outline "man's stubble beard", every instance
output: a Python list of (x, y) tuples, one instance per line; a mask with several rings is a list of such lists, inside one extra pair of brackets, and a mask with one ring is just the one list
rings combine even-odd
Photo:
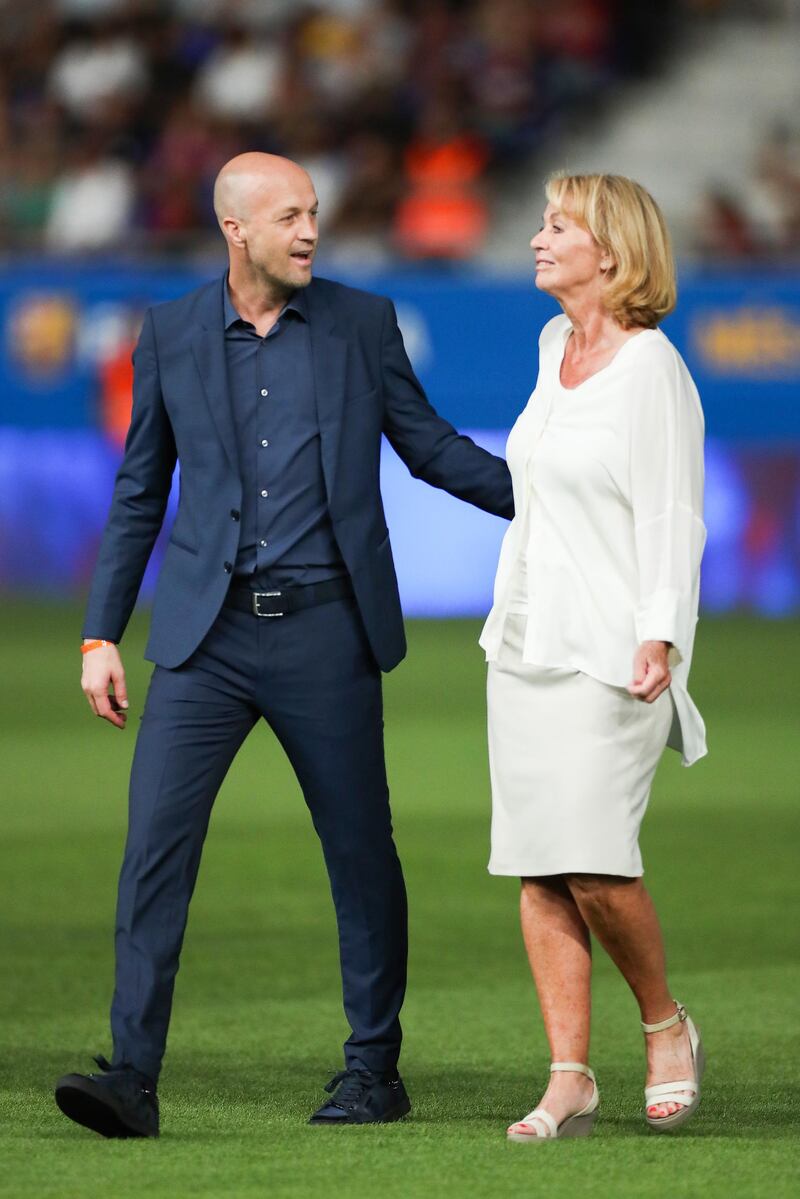
[(298, 281), (290, 280), (271, 271), (266, 265), (249, 258), (251, 268), (266, 291), (281, 294), (287, 299), (295, 291), (306, 287), (311, 283), (313, 275), (313, 268), (306, 277)]

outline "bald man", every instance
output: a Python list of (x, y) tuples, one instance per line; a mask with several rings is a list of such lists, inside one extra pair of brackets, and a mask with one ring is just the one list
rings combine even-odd
[(384, 433), (413, 475), (502, 517), (512, 516), (512, 488), (506, 464), (462, 437), (431, 409), (408, 361), (391, 301), (321, 279), (311, 279), (317, 240), (317, 200), (311, 179), (299, 165), (271, 155), (248, 153), (229, 161), (217, 179), (213, 202), (230, 257), (227, 274), (183, 298), (148, 310), (136, 350), (132, 419), (88, 602), (84, 630), (82, 686), (92, 712), (118, 729), (125, 729), (128, 700), (119, 646), (164, 516), (175, 464), (180, 461), (180, 501), (156, 591), (146, 656), (155, 663), (136, 745), (130, 782), (129, 827), (118, 892), (112, 1062), (97, 1057), (100, 1073), (67, 1075), (57, 1083), (56, 1100), (67, 1117), (108, 1137), (158, 1136), (158, 1084), (184, 930), (212, 805), (234, 755), (258, 719), (267, 721), (292, 763), (322, 845), (337, 917), (345, 1011), (351, 1030), (344, 1047), (344, 1068), (325, 1088), (329, 1095), (310, 1123), (336, 1125), (394, 1121), (411, 1109), (397, 1069), (401, 1038), (399, 1015), (406, 984), (406, 896), (393, 838), (383, 750), (381, 679), (406, 653), (402, 616), (379, 485), (380, 440)]

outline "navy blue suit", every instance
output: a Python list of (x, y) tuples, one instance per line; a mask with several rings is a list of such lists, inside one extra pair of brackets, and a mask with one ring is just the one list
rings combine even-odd
[(175, 464), (181, 461), (180, 503), (156, 591), (146, 656), (155, 663), (132, 768), (128, 838), (118, 897), (116, 989), (111, 1013), (116, 1057), (157, 1078), (163, 1055), (180, 946), (211, 807), (232, 758), (256, 720), (264, 716), (290, 757), (322, 843), (338, 919), (345, 1007), (352, 1031), (345, 1048), (347, 1066), (392, 1070), (400, 1048), (399, 1012), (405, 986), (406, 932), (405, 891), (393, 841), (383, 755), (380, 670), (391, 670), (405, 655), (404, 625), (379, 485), (380, 439), (384, 433), (413, 475), (500, 516), (514, 515), (507, 465), (460, 435), (430, 407), (407, 359), (391, 301), (324, 280), (315, 279), (303, 293), (308, 320), (322, 468), (335, 541), (352, 585), (352, 597), (267, 620), (225, 605), (241, 535), (242, 482), (226, 372), (222, 279), (148, 311), (134, 357), (134, 401), (131, 425), (88, 602), (83, 635), (120, 642), (163, 519)]

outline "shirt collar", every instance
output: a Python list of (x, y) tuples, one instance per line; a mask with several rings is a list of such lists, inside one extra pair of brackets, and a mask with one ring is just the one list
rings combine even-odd
[[(308, 320), (306, 301), (302, 290), (297, 290), (292, 294), (279, 315), (279, 319), (287, 312), (293, 312), (304, 321)], [(228, 283), (228, 278), (226, 274), (223, 293), (224, 327), (226, 331), (236, 322), (244, 320), (237, 311), (231, 299)]]

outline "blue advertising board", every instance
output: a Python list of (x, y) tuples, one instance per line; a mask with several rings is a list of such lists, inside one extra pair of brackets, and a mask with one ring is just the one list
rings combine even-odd
[[(0, 272), (0, 317), (4, 335), (0, 351), (0, 425), (61, 428), (97, 426), (103, 371), (119, 353), (128, 354), (147, 305), (177, 296), (213, 276), (214, 268), (201, 272), (154, 266), (134, 269), (119, 265), (55, 266), (38, 263)], [(413, 363), (434, 405), (459, 427), (508, 429), (529, 395), (535, 379), (539, 330), (558, 309), (553, 300), (535, 290), (531, 278), (492, 278), (484, 275), (397, 273), (346, 278), (347, 282), (393, 297)], [(689, 272), (682, 281), (678, 309), (662, 326), (686, 359), (703, 399), (709, 436), (729, 440), (765, 443), (800, 439), (800, 278), (792, 275), (736, 274), (701, 275)]]
[[(86, 585), (93, 565), (129, 415), (132, 348), (147, 305), (178, 296), (214, 275), (216, 265), (203, 272), (156, 265), (135, 268), (120, 264), (62, 265), (34, 262), (0, 272), (0, 586), (6, 590), (79, 590)], [(706, 611), (743, 607), (775, 615), (800, 609), (800, 281), (791, 275), (685, 274), (678, 309), (663, 327), (684, 356), (701, 392), (707, 423), (707, 520), (709, 535), (703, 578), (703, 603)], [(558, 310), (552, 299), (537, 292), (530, 278), (509, 279), (471, 273), (431, 274), (400, 272), (343, 279), (393, 298), (412, 362), (437, 410), (498, 453), (503, 453), (506, 435), (536, 381), (538, 331)], [(479, 614), (487, 610), (503, 523), (413, 481), (387, 446), (383, 463), (383, 485), (405, 610), (414, 615)], [(144, 587), (150, 590), (157, 553)]]

